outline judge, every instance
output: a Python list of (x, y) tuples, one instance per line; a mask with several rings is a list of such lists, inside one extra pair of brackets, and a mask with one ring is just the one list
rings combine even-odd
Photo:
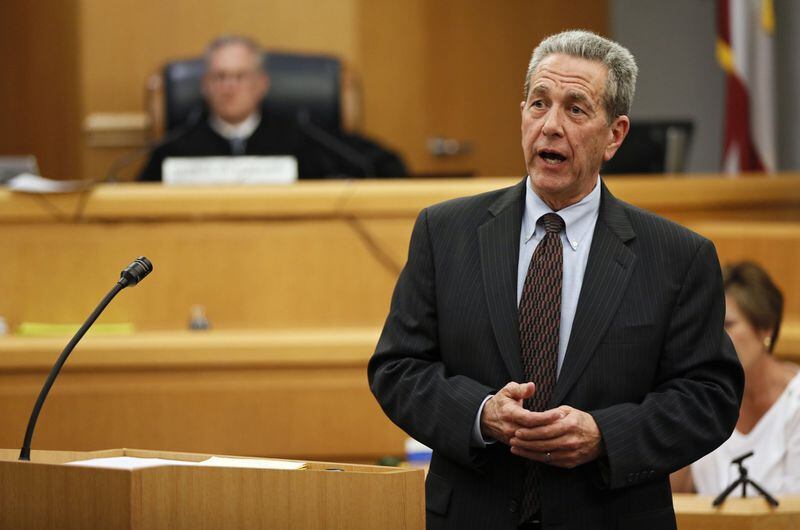
[[(210, 43), (205, 54), (206, 70), (202, 80), (202, 92), (208, 111), (193, 123), (185, 124), (186, 130), (174, 139), (154, 149), (148, 162), (139, 176), (140, 181), (158, 181), (162, 180), (162, 164), (167, 157), (233, 156), (246, 155), (264, 156), (275, 155), (289, 155), (297, 158), (299, 178), (309, 178), (360, 174), (346, 163), (339, 154), (304, 134), (295, 121), (274, 115), (265, 115), (262, 111), (262, 101), (269, 91), (270, 79), (263, 67), (261, 47), (250, 38), (235, 35), (221, 36)], [(398, 176), (406, 174), (402, 162), (393, 154), (364, 139), (369, 148), (380, 151), (374, 163), (376, 176)], [(374, 156), (370, 151), (363, 156)], [(348, 140), (343, 136), (339, 141)]]

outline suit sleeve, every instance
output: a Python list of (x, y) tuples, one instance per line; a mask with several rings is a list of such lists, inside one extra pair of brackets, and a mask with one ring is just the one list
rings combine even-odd
[(737, 422), (744, 381), (743, 372), (732, 344), (723, 329), (724, 315), (724, 296), (719, 264), (715, 249), (709, 241), (703, 240), (692, 259), (679, 292), (668, 326), (660, 357), (655, 388), (639, 403), (625, 403), (590, 412), (601, 430), (607, 455), (599, 463), (606, 486), (613, 488), (627, 486), (665, 475), (691, 463), (716, 448), (729, 437)]
[(412, 234), (407, 263), (400, 275), (392, 299), (390, 311), (374, 354), (369, 363), (368, 374), (371, 389), (388, 417), (411, 436), (446, 457), (468, 467), (479, 468), (483, 451), (471, 446), (475, 417), (484, 399), (493, 389), (465, 376), (449, 374), (442, 359), (439, 341), (434, 257), (427, 210), (423, 210), (417, 220)]

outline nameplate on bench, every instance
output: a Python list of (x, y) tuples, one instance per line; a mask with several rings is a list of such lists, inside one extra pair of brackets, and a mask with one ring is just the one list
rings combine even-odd
[(193, 157), (167, 158), (163, 164), (162, 171), (164, 185), (226, 185), (249, 184), (288, 184), (296, 181), (298, 177), (298, 168), (297, 159), (292, 156), (239, 156), (235, 157)]

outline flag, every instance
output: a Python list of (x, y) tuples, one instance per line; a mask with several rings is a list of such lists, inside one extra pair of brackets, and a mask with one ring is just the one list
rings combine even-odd
[(723, 170), (729, 173), (737, 173), (741, 171), (763, 171), (774, 172), (777, 168), (776, 114), (775, 110), (776, 92), (774, 60), (774, 32), (775, 24), (773, 0), (718, 0), (718, 20), (717, 59), (726, 74), (726, 96), (723, 153)]

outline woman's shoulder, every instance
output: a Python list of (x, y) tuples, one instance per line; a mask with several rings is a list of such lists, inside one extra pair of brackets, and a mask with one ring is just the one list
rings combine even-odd
[(789, 379), (788, 383), (785, 388), (781, 397), (785, 400), (786, 405), (789, 410), (789, 414), (795, 418), (800, 428), (800, 367), (791, 363), (786, 363), (786, 367)]
[(788, 361), (781, 363), (781, 374), (783, 381), (783, 385), (786, 389), (800, 386), (800, 366), (792, 362)]

